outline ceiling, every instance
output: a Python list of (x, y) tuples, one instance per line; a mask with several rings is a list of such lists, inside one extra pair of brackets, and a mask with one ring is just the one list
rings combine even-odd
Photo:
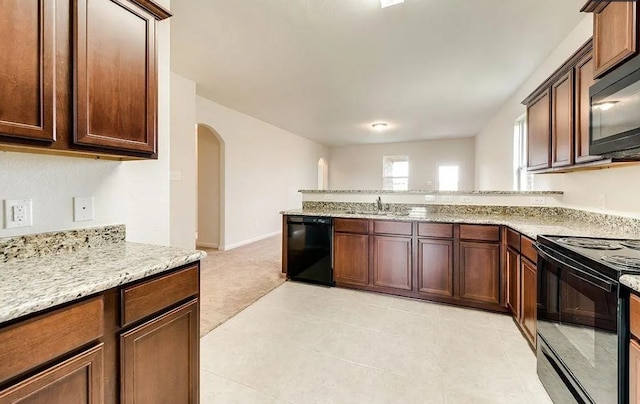
[[(578, 23), (585, 15), (578, 12), (585, 0), (407, 0), (402, 4), (382, 9), (378, 0), (172, 0), (171, 49), (172, 70), (197, 82), (197, 92), (202, 96), (297, 134), (330, 146), (476, 136), (509, 97)], [(391, 128), (381, 134), (373, 131), (369, 125), (377, 121), (389, 122)]]

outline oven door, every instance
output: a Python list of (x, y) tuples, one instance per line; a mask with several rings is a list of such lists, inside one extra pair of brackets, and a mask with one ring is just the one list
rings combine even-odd
[(618, 340), (617, 333), (618, 311), (618, 283), (573, 260), (545, 246), (538, 245), (538, 303), (538, 334), (561, 365), (556, 367), (565, 373), (560, 377), (570, 379), (578, 394), (577, 401), (600, 403), (616, 403), (618, 399)]

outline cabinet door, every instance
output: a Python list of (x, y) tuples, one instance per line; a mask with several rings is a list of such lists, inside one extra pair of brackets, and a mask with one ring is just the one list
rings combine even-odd
[(500, 245), (495, 243), (460, 242), (460, 297), (463, 299), (480, 302), (499, 304), (500, 300), (500, 262), (499, 258), (500, 252)]
[(637, 5), (635, 1), (610, 1), (602, 10), (598, 11), (594, 14), (594, 77), (599, 78), (635, 54), (637, 50)]
[(418, 242), (418, 292), (420, 293), (452, 297), (454, 292), (453, 287), (453, 242), (448, 240), (440, 240), (420, 239)]
[(142, 403), (198, 403), (199, 361), (199, 332), (198, 299), (189, 302), (157, 318), (147, 322), (121, 335), (120, 339), (121, 359), (121, 402), (125, 404)]
[(54, 70), (55, 38), (54, 32), (55, 22), (55, 1), (43, 0), (1, 0), (0, 6), (0, 134), (21, 138), (50, 141), (55, 140), (54, 120), (55, 86)]
[(412, 257), (411, 238), (396, 237), (374, 236), (373, 277), (373, 285), (380, 287), (407, 290), (412, 290)]
[(551, 129), (552, 143), (552, 166), (556, 167), (572, 165), (574, 157), (574, 138), (573, 107), (573, 71), (569, 72), (552, 85), (552, 125)]
[(521, 285), (520, 254), (508, 248), (506, 251), (506, 266), (507, 286), (506, 293), (507, 291), (506, 302), (514, 317), (520, 319), (520, 289)]
[(629, 403), (636, 403), (640, 402), (640, 392), (637, 390), (640, 386), (640, 345), (636, 341), (632, 339), (629, 345)]
[(528, 130), (527, 143), (527, 152), (528, 156), (527, 169), (532, 170), (550, 168), (550, 93), (548, 89), (527, 107), (527, 126)]
[(334, 279), (336, 283), (365, 286), (369, 284), (369, 236), (365, 234), (334, 233)]
[(97, 404), (104, 403), (103, 344), (88, 350), (57, 365), (51, 367), (16, 385), (0, 391), (0, 403), (58, 404)]
[(593, 57), (591, 52), (577, 63), (575, 70), (575, 132), (574, 136), (575, 142), (575, 163), (581, 163), (600, 159), (600, 156), (593, 156), (589, 154), (590, 120), (590, 105), (589, 88), (594, 84), (593, 73)]
[(522, 304), (520, 321), (524, 333), (532, 346), (536, 347), (536, 330), (537, 308), (537, 270), (536, 265), (526, 259), (521, 259), (522, 281), (521, 294), (522, 292), (521, 302)]
[(74, 9), (75, 93), (75, 110), (77, 123), (74, 134), (74, 144), (151, 154), (156, 152), (156, 118), (157, 90), (155, 40), (155, 21), (153, 16), (126, 0), (76, 0)]

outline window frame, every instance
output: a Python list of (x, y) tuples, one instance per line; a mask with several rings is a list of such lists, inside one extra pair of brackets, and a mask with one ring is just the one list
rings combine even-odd
[[(410, 169), (410, 160), (408, 155), (384, 155), (382, 159), (382, 190), (403, 191), (408, 191), (409, 187)], [(386, 175), (386, 171), (387, 162), (389, 162), (392, 167), (394, 163), (405, 162), (407, 163), (407, 176), (402, 176)], [(406, 179), (406, 187), (403, 189), (396, 189), (393, 181), (397, 179)], [(391, 168), (391, 172), (393, 172), (393, 168)]]
[[(435, 181), (435, 190), (439, 191), (448, 192), (455, 192), (461, 190), (461, 186), (464, 168), (463, 164), (458, 161), (439, 161), (435, 163), (434, 177)], [(440, 190), (440, 167), (444, 166), (458, 166), (457, 190), (453, 191), (454, 190)]]

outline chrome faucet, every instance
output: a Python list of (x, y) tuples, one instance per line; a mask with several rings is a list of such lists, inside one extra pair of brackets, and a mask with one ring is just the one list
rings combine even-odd
[(377, 209), (379, 212), (383, 211), (383, 206), (380, 195), (379, 197), (378, 195), (376, 202), (377, 204)]

